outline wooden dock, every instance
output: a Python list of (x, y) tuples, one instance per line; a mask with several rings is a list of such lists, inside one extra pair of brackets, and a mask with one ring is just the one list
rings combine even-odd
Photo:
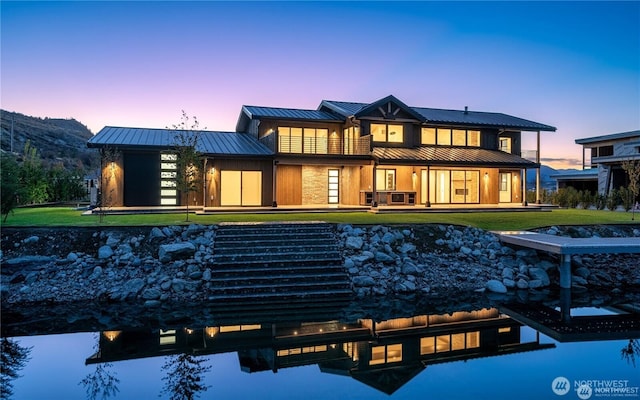
[(560, 286), (563, 288), (571, 288), (571, 255), (578, 254), (621, 254), (619, 253), (631, 254), (640, 253), (640, 238), (635, 237), (615, 238), (603, 238), (599, 237), (583, 238), (574, 238), (524, 231), (500, 231), (496, 232), (502, 242), (561, 255), (561, 260), (559, 268), (560, 276)]

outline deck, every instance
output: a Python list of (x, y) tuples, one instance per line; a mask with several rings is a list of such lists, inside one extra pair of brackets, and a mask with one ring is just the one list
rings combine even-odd
[(633, 254), (640, 253), (640, 238), (633, 237), (619, 238), (603, 238), (599, 237), (583, 238), (574, 238), (524, 231), (500, 231), (495, 232), (502, 242), (561, 255), (561, 262), (559, 267), (560, 273), (560, 286), (563, 288), (571, 288), (571, 255), (578, 254)]

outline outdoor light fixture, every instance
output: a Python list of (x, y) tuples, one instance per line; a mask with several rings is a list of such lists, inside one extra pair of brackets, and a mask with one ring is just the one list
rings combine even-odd
[(121, 331), (104, 331), (103, 334), (109, 341), (114, 341), (121, 333)]

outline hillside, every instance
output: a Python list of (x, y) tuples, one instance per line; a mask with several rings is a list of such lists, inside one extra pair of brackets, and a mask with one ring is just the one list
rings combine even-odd
[[(554, 190), (556, 189), (556, 181), (549, 176), (553, 175), (559, 172), (553, 168), (546, 165), (541, 165), (540, 171), (541, 179), (541, 189)], [(536, 169), (527, 169), (527, 188), (530, 189), (535, 188), (536, 180)]]
[(1, 120), (1, 133), (0, 147), (2, 151), (11, 151), (11, 128), (13, 120), (13, 153), (22, 153), (27, 140), (30, 140), (32, 145), (37, 148), (44, 162), (57, 162), (62, 161), (67, 167), (76, 167), (80, 161), (83, 167), (88, 170), (93, 169), (98, 165), (99, 159), (97, 152), (86, 147), (86, 142), (93, 135), (87, 127), (74, 119), (42, 118), (27, 116), (19, 113), (0, 110)]

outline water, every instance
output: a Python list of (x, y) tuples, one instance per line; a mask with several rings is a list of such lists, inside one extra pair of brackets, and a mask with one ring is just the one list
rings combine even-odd
[[(111, 398), (126, 399), (170, 398), (171, 390), (165, 387), (167, 377), (182, 378), (209, 388), (195, 393), (196, 398), (237, 399), (491, 399), (567, 399), (588, 398), (601, 399), (640, 398), (640, 366), (621, 356), (621, 349), (629, 347), (629, 337), (638, 337), (638, 317), (620, 308), (575, 308), (570, 310), (571, 321), (561, 322), (560, 307), (542, 307), (547, 316), (551, 314), (556, 321), (544, 320), (545, 326), (534, 321), (541, 313), (526, 314), (538, 307), (484, 308), (445, 313), (416, 313), (375, 321), (364, 317), (347, 321), (310, 322), (302, 318), (271, 318), (275, 323), (265, 322), (265, 316), (253, 321), (245, 315), (236, 320), (231, 317), (216, 325), (195, 327), (171, 326), (164, 330), (147, 327), (91, 332), (21, 336), (9, 339), (25, 348), (31, 348), (30, 356), (18, 378), (12, 381), (15, 399), (85, 399), (87, 386), (80, 383), (87, 377), (116, 377), (114, 385), (99, 384), (96, 398), (102, 398), (106, 386), (118, 389)], [(601, 335), (596, 332), (618, 315), (628, 315), (617, 323), (627, 327)], [(566, 392), (562, 397), (552, 391), (552, 382), (559, 377), (566, 377), (568, 385), (556, 382), (556, 392)], [(614, 385), (619, 395), (608, 393)], [(640, 365), (639, 344), (635, 356)], [(531, 326), (517, 322), (526, 318)], [(618, 336), (617, 340), (601, 340)]]

